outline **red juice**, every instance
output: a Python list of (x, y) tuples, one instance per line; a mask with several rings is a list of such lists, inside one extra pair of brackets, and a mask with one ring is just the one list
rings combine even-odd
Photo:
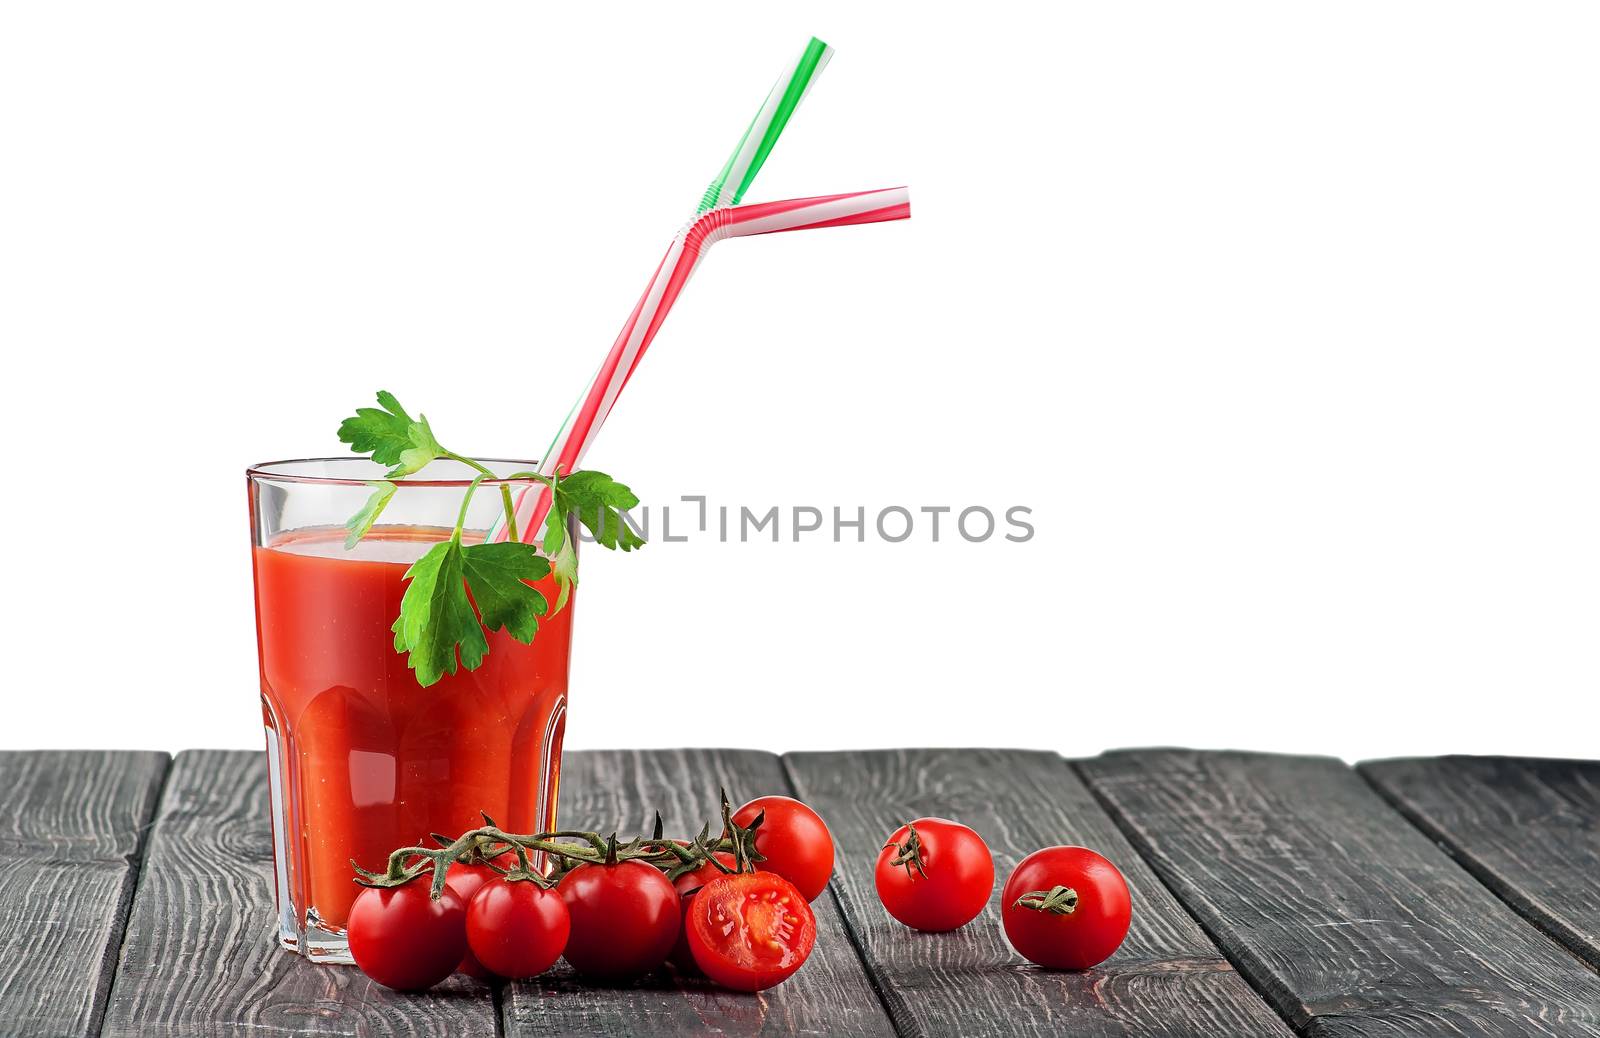
[[(554, 827), (568, 678), (572, 601), (557, 615), (544, 617), (532, 645), (522, 645), (503, 632), (487, 633), (490, 652), (476, 671), (459, 670), (424, 690), (393, 645), (392, 623), (399, 614), (405, 569), (450, 531), (415, 527), (378, 527), (347, 553), (341, 529), (318, 528), (283, 534), (253, 549), (263, 704), (272, 779), (274, 838), (278, 841), (280, 926), (289, 944), (294, 931), (327, 934), (330, 955), (338, 955), (347, 912), (361, 888), (352, 882), (351, 860), (378, 871), (395, 847), (429, 843), (434, 832), (453, 836), (481, 824), (481, 811), (512, 831), (531, 832)], [(536, 585), (554, 604), (554, 581)]]

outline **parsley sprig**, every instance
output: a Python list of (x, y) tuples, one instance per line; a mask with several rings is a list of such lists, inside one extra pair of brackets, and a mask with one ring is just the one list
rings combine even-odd
[[(463, 529), (469, 503), (482, 480), (500, 478), (482, 463), (441, 446), (424, 414), (413, 419), (389, 391), (377, 393), (378, 408), (360, 408), (339, 426), (339, 439), (380, 464), (390, 466), (385, 479), (368, 483), (374, 490), (364, 506), (345, 523), (347, 550), (369, 533), (399, 488), (394, 480), (417, 473), (436, 459), (449, 459), (465, 464), (479, 473), (467, 487), (451, 537), (435, 545), (406, 571), (400, 613), (393, 625), (395, 650), (406, 654), (420, 686), (428, 687), (464, 666), (469, 672), (481, 665), (489, 650), (485, 631), (503, 630), (520, 643), (531, 644), (541, 619), (564, 608), (577, 581), (577, 555), (567, 530), (573, 517), (604, 547), (630, 551), (645, 543), (621, 515), (640, 503), (629, 487), (593, 470), (547, 476), (532, 472), (513, 473), (505, 479), (536, 479), (550, 487), (552, 502), (538, 545), (520, 542), (509, 484), (498, 484), (509, 540), (492, 543), (463, 543)], [(559, 594), (553, 608), (532, 584), (554, 573)]]

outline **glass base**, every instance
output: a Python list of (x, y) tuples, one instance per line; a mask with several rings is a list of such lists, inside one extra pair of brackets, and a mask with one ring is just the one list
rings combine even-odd
[[(317, 962), (329, 964), (354, 964), (345, 932), (322, 921), (314, 907), (308, 910), (306, 926), (302, 931), (296, 924), (296, 915), (288, 886), (287, 863), (283, 834), (288, 819), (284, 811), (285, 783), (281, 770), (280, 746), (275, 723), (268, 723), (265, 729), (268, 756), (269, 800), (272, 813), (275, 861), (275, 892), (278, 909), (278, 939), (283, 948)], [(269, 721), (275, 722), (270, 705), (263, 700)]]
[[(331, 906), (340, 922), (332, 922), (312, 903), (303, 878), (304, 860), (292, 854), (293, 842), (287, 834), (302, 833), (321, 820), (306, 815), (303, 794), (295, 793), (296, 779), (288, 773), (287, 762), (296, 756), (281, 739), (277, 713), (264, 696), (263, 700), (274, 857), (274, 893), (276, 898), (278, 940), (282, 948), (318, 963), (335, 965), (354, 964), (342, 918), (349, 904)], [(555, 828), (566, 705), (565, 695), (560, 695), (531, 737), (532, 751), (519, 755), (534, 766), (508, 776), (507, 785), (527, 789), (534, 806), (518, 827), (521, 831), (546, 831)], [(386, 847), (404, 842), (404, 834), (396, 830)], [(303, 918), (295, 894), (302, 893), (305, 905)], [(474, 824), (474, 820), (457, 817), (456, 824)], [(361, 755), (352, 750), (351, 759)], [(542, 856), (535, 863), (542, 868)]]
[(324, 923), (313, 909), (308, 912), (307, 924), (302, 932), (290, 927), (284, 927), (280, 921), (279, 940), (282, 947), (319, 963), (345, 965), (354, 963), (345, 933)]

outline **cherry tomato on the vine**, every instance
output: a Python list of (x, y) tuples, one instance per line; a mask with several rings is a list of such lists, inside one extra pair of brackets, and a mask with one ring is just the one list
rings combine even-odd
[[(678, 891), (682, 900), (685, 921), (670, 957), (673, 964), (682, 972), (693, 975), (700, 972), (688, 943), (686, 916), (695, 895), (703, 885), (727, 873), (708, 862), (696, 869), (682, 875), (672, 882)], [(719, 851), (714, 853), (714, 857), (731, 871), (735, 867), (736, 861), (732, 853)]]
[(708, 861), (697, 868), (680, 876), (672, 881), (681, 896), (687, 897), (711, 881), (734, 870), (736, 865), (736, 860), (732, 852), (716, 851), (713, 857), (726, 868), (721, 869)]
[(455, 862), (449, 865), (447, 873), (447, 883), (466, 901), (470, 903), (471, 899), (484, 884), (492, 880), (500, 879), (501, 875), (488, 865), (480, 863), (470, 864), (463, 862)]
[(1020, 861), (1003, 888), (1003, 925), (1009, 941), (1018, 952), (1034, 963), (1053, 969), (1084, 970), (1104, 961), (1121, 945), (1131, 921), (1130, 895), (1125, 879), (1112, 863), (1094, 851), (1082, 847), (1062, 846), (1039, 850)]
[(759, 991), (786, 980), (802, 966), (814, 946), (816, 934), (815, 918), (807, 900), (794, 884), (771, 872), (720, 876), (704, 886), (692, 898), (686, 914), (689, 947), (699, 968), (714, 982), (738, 991)]
[[(447, 869), (447, 882), (469, 907), (478, 891), (489, 881), (499, 879), (500, 875), (487, 865), (479, 863), (454, 862)], [(457, 967), (457, 971), (481, 979), (487, 979), (493, 974), (482, 965), (471, 950), (469, 940), (469, 949)]]
[(495, 881), (484, 885), (468, 904), (466, 922), (468, 944), (476, 960), (495, 975), (513, 979), (537, 976), (550, 968), (562, 954), (568, 941), (571, 924), (567, 905), (559, 893), (528, 880), (507, 881), (498, 877)]
[(955, 930), (975, 918), (987, 904), (995, 881), (992, 855), (982, 838), (971, 828), (945, 818), (920, 818), (894, 831), (879, 854), (875, 868), (876, 889), (886, 910), (895, 919), (916, 930), (936, 932)]
[(569, 963), (581, 974), (597, 977), (616, 978), (641, 976), (663, 965), (674, 946), (681, 924), (681, 899), (670, 881), (655, 867), (640, 861), (623, 861), (615, 864), (581, 863), (560, 880), (557, 889), (570, 912), (571, 928), (564, 955)]
[(465, 925), (466, 905), (456, 890), (447, 884), (440, 899), (432, 899), (428, 876), (423, 877), (396, 888), (367, 888), (356, 898), (347, 921), (348, 950), (361, 970), (379, 984), (401, 991), (421, 991), (447, 978), (457, 967), (467, 950)]
[(733, 821), (746, 828), (764, 811), (765, 817), (755, 836), (755, 848), (766, 859), (756, 864), (759, 870), (775, 873), (790, 881), (808, 901), (813, 901), (825, 889), (831, 874), (834, 857), (834, 844), (828, 828), (817, 813), (803, 803), (790, 797), (773, 795), (758, 798), (747, 803), (732, 815)]

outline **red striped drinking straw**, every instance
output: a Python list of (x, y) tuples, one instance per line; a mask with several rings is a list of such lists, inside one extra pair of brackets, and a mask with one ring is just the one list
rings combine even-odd
[[(674, 239), (582, 399), (567, 418), (540, 467), (545, 474), (566, 474), (575, 471), (683, 288), (709, 248), (724, 238), (909, 219), (910, 211), (908, 188), (893, 188), (711, 209), (692, 220)], [(526, 539), (533, 539), (549, 507), (549, 488), (524, 488), (515, 504), (516, 527)], [(492, 540), (504, 540), (507, 532), (502, 526), (491, 533)]]

